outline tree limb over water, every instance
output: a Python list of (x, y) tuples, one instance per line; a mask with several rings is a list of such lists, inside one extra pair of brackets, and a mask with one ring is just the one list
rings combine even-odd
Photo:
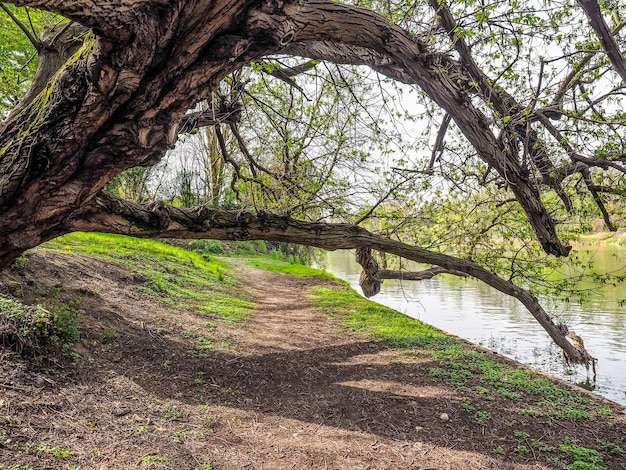
[(470, 260), (465, 260), (434, 252), (376, 235), (360, 227), (348, 224), (306, 222), (268, 213), (254, 213), (246, 211), (230, 211), (201, 207), (190, 209), (177, 208), (160, 203), (146, 205), (131, 203), (103, 193), (74, 213), (65, 228), (66, 232), (81, 231), (92, 231), (121, 234), (135, 237), (231, 240), (263, 240), (293, 243), (330, 250), (357, 248), (363, 262), (371, 253), (371, 249), (399, 256), (415, 262), (439, 266), (448, 273), (471, 276), (520, 301), (548, 333), (555, 343), (561, 347), (569, 363), (590, 365), (595, 359), (582, 347), (577, 347), (568, 340), (568, 328), (563, 323), (555, 324), (532, 293), (490, 272)]

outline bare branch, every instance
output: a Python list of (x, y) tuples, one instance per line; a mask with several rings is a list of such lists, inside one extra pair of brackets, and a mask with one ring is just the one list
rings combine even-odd
[(597, 206), (601, 212), (606, 226), (608, 230), (613, 232), (617, 231), (617, 227), (611, 222), (610, 216), (600, 196), (592, 183), (590, 172), (588, 168), (585, 168), (581, 173), (585, 183), (591, 194)]
[(309, 60), (299, 65), (292, 67), (287, 67), (275, 68), (269, 73), (274, 77), (282, 81), (296, 89), (301, 92), (308, 101), (309, 99), (306, 95), (303, 88), (298, 85), (292, 78), (311, 69), (315, 67), (317, 61)]
[(435, 162), (438, 157), (443, 153), (444, 149), (444, 141), (446, 133), (452, 117), (450, 114), (446, 113), (443, 119), (436, 137), (435, 143), (432, 152), (430, 161), (425, 173), (429, 174), (433, 172)]
[(22, 31), (27, 37), (37, 52), (40, 52), (42, 48), (42, 44), (32, 33), (13, 13), (6, 5), (0, 3), (0, 7), (12, 20)]

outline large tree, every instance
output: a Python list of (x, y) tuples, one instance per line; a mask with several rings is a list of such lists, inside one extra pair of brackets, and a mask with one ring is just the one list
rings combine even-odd
[[(376, 278), (376, 266), (368, 261), (367, 250), (372, 249), (440, 267), (445, 271), (472, 276), (520, 300), (546, 329), (571, 362), (589, 364), (591, 357), (562, 324), (555, 324), (530, 291), (501, 276), (468, 253), (452, 256), (423, 248), (419, 236), (407, 236), (405, 242), (369, 231), (358, 225), (389, 205), (394, 191), (404, 183), (434, 179), (456, 185), (469, 181), (499, 195), (492, 207), (514, 207), (508, 213), (526, 222), (546, 254), (565, 258), (571, 249), (559, 236), (557, 214), (579, 211), (578, 198), (590, 197), (609, 228), (615, 229), (604, 195), (623, 196), (626, 149), (623, 139), (624, 119), (619, 103), (624, 87), (624, 61), (621, 52), (622, 6), (606, 4), (602, 11), (595, 1), (555, 2), (540, 10), (531, 2), (415, 2), (363, 2), (368, 8), (324, 0), (103, 1), (18, 0), (7, 3), (60, 15), (68, 20), (29, 38), (38, 55), (38, 67), (31, 86), (0, 125), (0, 268), (6, 267), (26, 250), (60, 235), (79, 230), (120, 233), (141, 237), (163, 237), (278, 240), (325, 248), (360, 248), (368, 276)], [(428, 165), (397, 168), (398, 182), (350, 224), (312, 222), (264, 212), (230, 211), (200, 207), (180, 210), (158, 201), (148, 205), (125, 201), (103, 191), (108, 182), (127, 169), (156, 165), (183, 134), (205, 125), (216, 125), (216, 140), (226, 160), (238, 167), (230, 156), (220, 127), (228, 124), (246, 158), (256, 169), (264, 169), (246, 149), (237, 126), (239, 100), (215, 99), (223, 79), (249, 65), (277, 54), (355, 66), (366, 66), (391, 80), (418, 87), (438, 130)], [(299, 70), (266, 71), (292, 85), (294, 75), (311, 67), (312, 61)], [(11, 14), (12, 20), (28, 33), (25, 22)], [(501, 213), (490, 226), (501, 224)], [(200, 102), (217, 104), (198, 108)], [(591, 27), (583, 19), (587, 11)]]

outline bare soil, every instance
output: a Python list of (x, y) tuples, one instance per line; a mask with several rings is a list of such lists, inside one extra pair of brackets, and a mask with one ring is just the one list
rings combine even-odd
[[(493, 450), (524, 444), (524, 437), (513, 441), (511, 429), (522, 431), (548, 444), (558, 444), (565, 437), (576, 438), (581, 446), (609, 441), (626, 449), (624, 409), (608, 402), (614, 413), (591, 422), (523, 418), (504, 398), (486, 397), (479, 407), (490, 412), (492, 420), (481, 425), (463, 405), (462, 391), (432, 380), (427, 371), (435, 363), (428, 351), (416, 350), (413, 357), (360, 333), (347, 331), (340, 323), (315, 310), (305, 293), (325, 281), (294, 278), (253, 268), (240, 261), (233, 262), (242, 289), (259, 305), (245, 324), (220, 322), (159, 303), (135, 289), (143, 281), (122, 266), (78, 256), (36, 251), (16, 270), (0, 278), (5, 288), (31, 301), (41, 292), (58, 285), (66, 294), (82, 297), (82, 336), (68, 360), (37, 366), (4, 349), (0, 366), (0, 461), (7, 469), (19, 464), (37, 469), (199, 469), (210, 463), (215, 470), (246, 469), (550, 469), (534, 450), (527, 455), (511, 452), (502, 457)], [(609, 469), (626, 469), (626, 456), (606, 459)], [(199, 349), (198, 335), (209, 337), (215, 348)], [(444, 412), (450, 419), (439, 419)]]

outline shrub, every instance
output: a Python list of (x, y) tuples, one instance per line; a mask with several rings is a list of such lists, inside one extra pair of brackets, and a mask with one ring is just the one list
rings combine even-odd
[(9, 348), (23, 356), (37, 356), (48, 346), (72, 343), (79, 339), (78, 322), (79, 311), (75, 302), (65, 303), (55, 299), (45, 306), (28, 306), (0, 294), (0, 344)]

